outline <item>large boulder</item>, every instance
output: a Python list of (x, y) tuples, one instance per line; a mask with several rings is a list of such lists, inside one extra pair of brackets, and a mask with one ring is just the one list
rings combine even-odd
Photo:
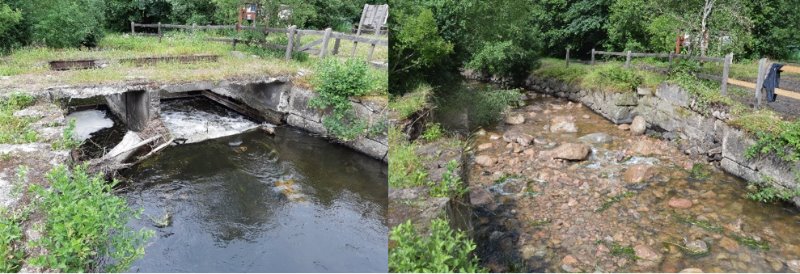
[(631, 124), (630, 128), (631, 132), (635, 135), (641, 135), (645, 133), (647, 124), (643, 116), (636, 116)]
[(550, 131), (554, 133), (576, 133), (578, 130), (575, 124), (575, 118), (572, 116), (557, 116), (553, 118), (552, 117), (550, 127)]
[(552, 153), (552, 157), (556, 159), (575, 160), (579, 161), (584, 160), (588, 157), (590, 150), (590, 146), (583, 144), (567, 143), (561, 145), (554, 149)]

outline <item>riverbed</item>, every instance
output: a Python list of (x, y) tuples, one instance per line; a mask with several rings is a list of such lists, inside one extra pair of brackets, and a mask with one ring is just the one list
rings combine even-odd
[[(475, 162), (471, 164), (468, 180), (472, 188), (471, 199), (476, 208), (473, 233), (483, 265), (493, 271), (602, 272), (674, 272), (689, 269), (718, 272), (761, 272), (790, 271), (800, 260), (800, 214), (790, 205), (764, 204), (747, 199), (747, 182), (723, 172), (702, 159), (689, 157), (677, 149), (675, 144), (657, 137), (663, 133), (649, 131), (649, 136), (635, 136), (629, 130), (617, 126), (578, 103), (528, 92), (527, 106), (512, 109), (507, 116), (524, 119), (485, 127), (475, 138)], [(571, 160), (559, 159), (565, 144), (585, 145), (588, 149), (587, 158)]]

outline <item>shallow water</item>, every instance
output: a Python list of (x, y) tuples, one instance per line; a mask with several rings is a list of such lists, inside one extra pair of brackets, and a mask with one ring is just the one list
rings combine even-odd
[(129, 270), (134, 272), (387, 272), (387, 168), (385, 164), (344, 147), (292, 128), (277, 128), (274, 136), (258, 131), (169, 148), (124, 173), (130, 180), (125, 194), (133, 208), (144, 208), (143, 218), (130, 223), (130, 227), (156, 230), (156, 235), (147, 245), (144, 258), (137, 260)]
[[(488, 134), (476, 138), (475, 145), (493, 143), (493, 148), (475, 154), (496, 157), (499, 163), (490, 167), (473, 166), (469, 176), (470, 186), (487, 189), (495, 201), (475, 211), (476, 225), (474, 233), (482, 263), (494, 271), (530, 271), (673, 272), (688, 268), (699, 268), (705, 271), (724, 272), (761, 272), (788, 271), (786, 261), (800, 259), (800, 215), (792, 206), (757, 203), (746, 198), (746, 182), (708, 165), (709, 177), (693, 177), (690, 171), (693, 164), (705, 163), (704, 159), (691, 158), (678, 151), (674, 144), (650, 137), (632, 136), (584, 106), (559, 99), (538, 96), (525, 107), (511, 110), (526, 116), (526, 122), (520, 125), (499, 124), (487, 129)], [(578, 138), (587, 134), (600, 132), (609, 134), (614, 140), (609, 144), (593, 144), (588, 160), (574, 162), (553, 160), (547, 156), (551, 149), (547, 145), (535, 144), (525, 147), (489, 138), (493, 133), (500, 136), (509, 131), (524, 132), (552, 144), (581, 143)], [(579, 133), (552, 133), (546, 129), (554, 116), (573, 116)], [(646, 165), (653, 174), (644, 183), (634, 184), (624, 182), (624, 173), (634, 165)], [(654, 251), (657, 258), (651, 261), (628, 256), (622, 249), (636, 246)], [(687, 253), (688, 243), (702, 240), (709, 248), (708, 253), (699, 255)], [(689, 199), (693, 205), (686, 209), (669, 207), (669, 199)], [(755, 247), (749, 239), (768, 244), (768, 249)], [(618, 202), (608, 202), (618, 196)]]

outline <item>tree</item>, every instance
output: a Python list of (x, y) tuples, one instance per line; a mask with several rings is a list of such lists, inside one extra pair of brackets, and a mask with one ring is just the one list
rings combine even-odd
[(0, 0), (0, 52), (7, 51), (17, 43), (14, 38), (15, 34), (13, 30), (18, 24), (22, 20), (22, 16), (21, 12), (17, 9), (13, 9), (7, 4)]

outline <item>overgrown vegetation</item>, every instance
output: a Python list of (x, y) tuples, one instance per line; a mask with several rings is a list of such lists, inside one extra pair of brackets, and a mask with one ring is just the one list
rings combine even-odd
[(27, 218), (27, 214), (18, 212), (12, 213), (3, 208), (0, 208), (0, 272), (7, 273), (18, 272), (21, 266), (24, 256), (23, 247), (21, 241), (23, 235), (22, 228), (22, 221)]
[(394, 127), (389, 127), (389, 173), (388, 177), (389, 181), (389, 186), (393, 188), (400, 188), (420, 186), (424, 185), (427, 181), (428, 175), (423, 166), (421, 156), (417, 152), (417, 144), (407, 141), (398, 128)]
[(389, 103), (389, 108), (398, 115), (399, 119), (409, 118), (413, 114), (422, 110), (429, 106), (429, 101), (433, 93), (431, 85), (423, 84), (418, 86), (411, 92), (405, 94), (405, 95), (392, 98)]
[(34, 104), (35, 99), (30, 95), (20, 92), (16, 92), (9, 95), (7, 99), (0, 100), (0, 143), (13, 144), (35, 142), (38, 137), (36, 132), (29, 125), (38, 118), (26, 117), (21, 117), (13, 116), (14, 112)]
[(319, 96), (309, 101), (309, 106), (324, 110), (330, 107), (331, 113), (323, 118), (323, 124), (329, 133), (345, 141), (353, 140), (364, 133), (368, 126), (366, 122), (358, 118), (352, 108), (350, 98), (365, 95), (369, 89), (369, 81), (367, 77), (367, 65), (360, 60), (352, 59), (342, 62), (332, 58), (322, 60), (318, 63), (313, 82)]
[(800, 196), (800, 188), (792, 188), (776, 187), (773, 178), (765, 176), (761, 178), (761, 182), (755, 183), (748, 185), (749, 192), (745, 195), (751, 200), (766, 203), (770, 203), (784, 201), (790, 201), (795, 197)]
[(34, 203), (45, 216), (44, 237), (32, 244), (44, 247), (49, 252), (31, 258), (30, 262), (35, 265), (64, 272), (97, 272), (102, 271), (117, 272), (127, 270), (133, 261), (143, 255), (144, 251), (143, 243), (152, 235), (152, 231), (132, 231), (127, 225), (129, 218), (138, 218), (139, 213), (129, 208), (124, 198), (114, 195), (112, 188), (117, 182), (107, 183), (100, 175), (92, 176), (86, 173), (84, 166), (78, 166), (71, 170), (63, 166), (58, 166), (48, 173), (46, 177), (51, 187), (47, 188), (37, 185), (32, 185), (31, 190), (37, 197)]
[(467, 237), (465, 233), (460, 231), (453, 231), (449, 226), (447, 221), (443, 219), (433, 219), (430, 225), (429, 236), (425, 237), (416, 231), (410, 220), (393, 228), (389, 239), (395, 243), (389, 251), (389, 272), (436, 272), (441, 273), (464, 272), (486, 272), (486, 270), (480, 267), (477, 259), (472, 253), (476, 247), (475, 243)]
[(434, 141), (440, 138), (444, 135), (444, 132), (441, 126), (441, 124), (437, 123), (430, 123), (425, 127), (425, 131), (422, 133), (421, 138), (427, 141)]
[(710, 169), (709, 171), (705, 164), (699, 163), (694, 163), (690, 171), (690, 177), (696, 180), (703, 180), (709, 178), (711, 174)]
[(516, 89), (506, 90), (497, 90), (489, 88), (475, 90), (465, 89), (453, 92), (443, 95), (451, 98), (441, 100), (447, 102), (446, 106), (439, 103), (438, 108), (444, 111), (462, 112), (465, 108), (467, 110), (470, 124), (471, 127), (478, 127), (490, 125), (502, 119), (504, 111), (510, 106), (516, 106), (520, 99), (520, 91)]
[(431, 182), (429, 192), (432, 197), (451, 197), (463, 195), (468, 192), (467, 186), (465, 185), (457, 171), (459, 164), (456, 160), (452, 160), (447, 163), (446, 170), (442, 175), (442, 178), (440, 182)]
[(80, 146), (81, 142), (76, 140), (74, 136), (74, 132), (76, 125), (76, 120), (72, 119), (67, 122), (67, 124), (63, 130), (61, 139), (60, 139), (52, 143), (53, 149), (64, 150), (69, 150), (74, 149)]

